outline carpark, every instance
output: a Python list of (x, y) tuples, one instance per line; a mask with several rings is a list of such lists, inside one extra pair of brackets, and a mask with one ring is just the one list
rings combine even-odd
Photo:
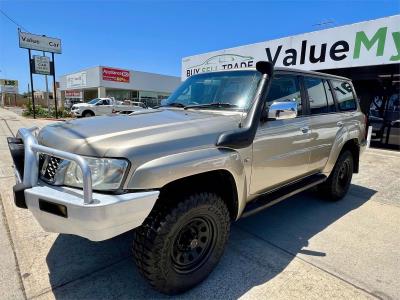
[[(371, 298), (398, 299), (400, 288), (399, 276), (400, 264), (400, 153), (394, 151), (369, 149), (361, 159), (361, 171), (353, 177), (351, 189), (343, 202), (328, 203), (311, 192), (302, 193), (256, 215), (241, 220), (233, 225), (228, 246), (221, 263), (205, 282), (179, 297), (186, 298), (214, 297), (219, 298), (271, 298), (275, 299), (308, 298)], [(6, 298), (40, 298), (44, 299), (63, 298), (159, 298), (164, 296), (153, 291), (139, 275), (133, 264), (130, 251), (131, 232), (103, 242), (91, 242), (80, 237), (44, 232), (36, 222), (29, 211), (18, 209), (13, 205), (11, 190), (14, 180), (5, 137), (15, 134), (18, 128), (36, 125), (43, 126), (51, 121), (25, 119), (7, 110), (0, 109), (0, 128), (1, 132), (0, 149), (0, 193), (3, 205), (2, 210), (0, 264), (2, 278), (0, 286)]]

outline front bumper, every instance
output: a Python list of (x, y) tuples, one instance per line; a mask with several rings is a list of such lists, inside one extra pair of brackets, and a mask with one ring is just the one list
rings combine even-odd
[(76, 117), (78, 117), (82, 116), (82, 112), (79, 110), (71, 110), (72, 115)]
[(158, 191), (141, 192), (116, 195), (112, 195), (97, 193), (93, 193), (93, 203), (89, 205), (85, 205), (82, 200), (83, 196), (82, 190), (63, 187), (56, 187), (43, 184), (25, 190), (25, 196), (26, 204), (28, 208), (45, 231), (78, 235), (93, 241), (99, 241), (108, 239), (137, 227), (141, 225), (152, 209), (159, 195)]
[[(29, 209), (37, 220), (44, 230), (51, 232), (74, 234), (96, 241), (105, 240), (140, 226), (151, 211), (159, 195), (159, 191), (149, 191), (116, 195), (99, 193), (93, 193), (90, 168), (82, 157), (78, 155), (39, 145), (34, 134), (36, 129), (19, 129), (17, 138), (9, 138), (8, 142), (13, 159), (17, 182), (13, 189), (14, 193), (14, 199), (16, 206)], [(83, 189), (54, 186), (38, 181), (38, 153), (46, 153), (60, 158), (75, 161), (81, 169), (83, 176)]]

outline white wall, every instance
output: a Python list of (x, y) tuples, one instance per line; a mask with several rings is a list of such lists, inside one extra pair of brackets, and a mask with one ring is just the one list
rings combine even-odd
[[(171, 76), (151, 73), (131, 70), (129, 70), (130, 74), (130, 78), (129, 83), (112, 81), (102, 79), (102, 70), (103, 66), (98, 66), (74, 73), (65, 75), (60, 77), (60, 90), (67, 90), (98, 87), (112, 88), (127, 90), (133, 90), (150, 91), (172, 93), (181, 82), (180, 78), (175, 76)], [(82, 72), (86, 74), (86, 85), (77, 86), (71, 87), (67, 82), (68, 77), (80, 76)], [(74, 81), (78, 83), (78, 80)]]

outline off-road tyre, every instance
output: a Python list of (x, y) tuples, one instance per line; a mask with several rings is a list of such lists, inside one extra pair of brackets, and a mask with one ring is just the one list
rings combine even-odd
[(141, 226), (135, 230), (133, 248), (134, 260), (140, 272), (157, 291), (171, 295), (184, 292), (198, 284), (208, 276), (218, 263), (223, 253), (229, 235), (230, 225), (230, 218), (228, 208), (220, 197), (214, 193), (202, 192), (185, 197), (175, 205), (156, 205)]
[(332, 171), (330, 175), (327, 180), (318, 187), (320, 194), (332, 201), (337, 201), (343, 198), (346, 194), (350, 186), (354, 167), (353, 156), (350, 151), (346, 150), (340, 154)]
[(91, 111), (84, 111), (82, 114), (83, 117), (92, 117), (96, 115)]

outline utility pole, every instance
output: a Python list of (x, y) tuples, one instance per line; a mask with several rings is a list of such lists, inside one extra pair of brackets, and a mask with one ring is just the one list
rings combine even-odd
[(31, 92), (32, 102), (33, 114), (33, 118), (36, 119), (35, 104), (34, 94), (33, 83), (32, 67), (31, 58), (31, 49), (28, 49), (29, 59), (30, 74)]
[(54, 52), (50, 53), (52, 54), (53, 70), (53, 88), (55, 107), (55, 116), (56, 120), (58, 118), (57, 107), (57, 87), (56, 82), (55, 69), (54, 56)]
[(30, 99), (30, 93), (31, 95), (30, 89), (30, 85), (28, 82), (28, 95), (27, 96), (28, 102), (29, 104), (31, 100)]

